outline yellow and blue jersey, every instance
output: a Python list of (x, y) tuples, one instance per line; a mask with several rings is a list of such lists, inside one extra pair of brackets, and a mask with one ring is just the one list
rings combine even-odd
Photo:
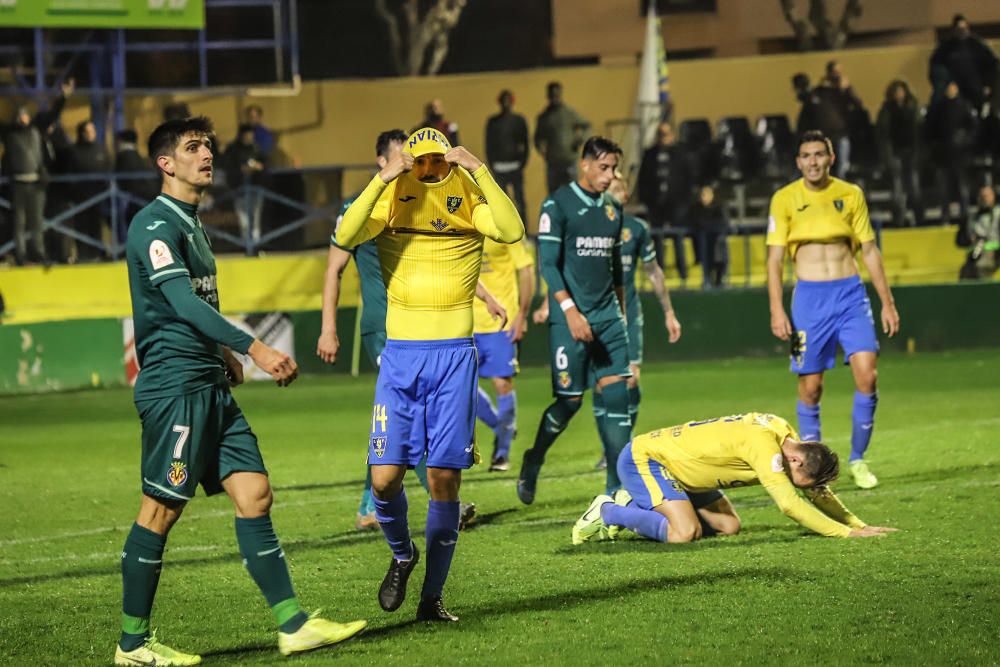
[(798, 435), (788, 422), (774, 415), (762, 413), (749, 413), (706, 420), (690, 422), (662, 429), (634, 438), (631, 448), (633, 458), (657, 461), (686, 490), (695, 492), (755, 485), (762, 485), (784, 514), (818, 533), (829, 536), (847, 536), (851, 529), (865, 525), (850, 513), (828, 489), (819, 489), (807, 494), (812, 502), (806, 502), (798, 493), (785, 471), (781, 445), (787, 437), (798, 440)]
[(472, 174), (459, 167), (453, 168), (446, 178), (437, 183), (419, 182), (406, 171), (387, 186), (377, 174), (345, 214), (335, 235), (336, 244), (347, 249), (375, 237), (388, 297), (386, 328), (389, 339), (410, 340), (434, 340), (470, 337), (473, 329), (473, 301), (482, 259), (484, 236), (502, 243), (514, 243), (523, 237), (524, 228), (516, 209), (496, 184), (486, 167), (482, 166)]
[[(502, 244), (486, 238), (484, 247), (479, 279), (487, 290), (507, 311), (509, 324), (519, 309), (519, 270), (534, 266), (534, 259), (522, 240), (513, 244)], [(474, 332), (477, 334), (497, 332), (501, 330), (501, 321), (492, 319), (483, 300), (474, 301)]]
[(864, 194), (860, 187), (836, 178), (831, 178), (828, 186), (819, 192), (807, 189), (801, 178), (778, 190), (771, 199), (766, 244), (770, 246), (787, 246), (789, 254), (794, 258), (799, 247), (806, 243), (831, 243), (846, 241), (850, 244), (852, 251), (857, 251), (861, 244), (876, 240)]

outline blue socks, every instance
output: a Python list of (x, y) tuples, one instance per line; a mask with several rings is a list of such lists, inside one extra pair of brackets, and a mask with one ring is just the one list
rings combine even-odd
[(404, 487), (396, 497), (386, 500), (381, 500), (373, 495), (376, 518), (395, 558), (402, 561), (411, 559), (413, 555), (411, 547), (411, 539), (408, 524), (408, 503)]
[(646, 538), (663, 543), (667, 542), (668, 521), (664, 515), (652, 510), (643, 510), (633, 505), (625, 506), (620, 506), (614, 503), (605, 503), (601, 508), (601, 517), (605, 524), (622, 526)]
[(854, 395), (852, 418), (851, 452), (849, 460), (852, 462), (863, 458), (864, 454), (868, 447), (872, 436), (874, 421), (874, 415), (878, 400), (877, 392), (868, 395), (857, 390)]
[(509, 454), (511, 443), (516, 431), (516, 393), (512, 391), (506, 395), (497, 395), (498, 424), (495, 430), (497, 437), (497, 450), (494, 454), (498, 457), (509, 458)]
[(425, 531), (426, 547), (426, 570), (422, 593), (422, 599), (440, 597), (449, 572), (459, 533), (460, 505), (458, 501), (451, 502), (430, 500)]
[(812, 441), (821, 442), (820, 411), (820, 405), (810, 406), (799, 400), (797, 403), (797, 412), (800, 437), (802, 441)]
[(477, 417), (482, 421), (490, 428), (495, 431), (499, 421), (498, 411), (494, 406), (490, 397), (482, 387), (478, 387), (477, 396)]

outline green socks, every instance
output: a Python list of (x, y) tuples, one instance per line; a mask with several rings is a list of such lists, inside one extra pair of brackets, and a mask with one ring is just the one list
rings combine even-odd
[(126, 651), (134, 650), (142, 645), (149, 632), (149, 619), (160, 575), (166, 538), (134, 523), (122, 550), (121, 567), (123, 584), (122, 631), (119, 643), (122, 649)]
[(273, 614), (281, 632), (292, 633), (298, 630), (308, 619), (295, 597), (284, 555), (272, 526), (270, 515), (248, 519), (236, 517), (235, 526), (238, 544), (245, 565), (250, 575), (262, 592)]

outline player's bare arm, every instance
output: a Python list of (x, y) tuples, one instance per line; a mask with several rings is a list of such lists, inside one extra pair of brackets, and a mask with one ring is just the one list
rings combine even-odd
[(339, 297), (342, 275), (350, 259), (350, 254), (342, 249), (331, 245), (328, 255), (328, 264), (325, 275), (323, 293), (321, 331), (317, 344), (316, 354), (325, 362), (331, 364), (335, 363), (340, 344), (336, 329), (336, 315)]
[(270, 375), (280, 387), (288, 386), (296, 379), (298, 370), (296, 362), (290, 356), (267, 345), (256, 338), (248, 350), (248, 354), (256, 365)]
[(222, 354), (225, 366), (225, 373), (230, 386), (233, 387), (241, 385), (244, 381), (243, 366), (241, 362), (229, 347), (225, 346), (221, 346)]
[(527, 324), (530, 307), (536, 286), (534, 268), (530, 266), (518, 269), (519, 303), (519, 307), (510, 329), (510, 339), (515, 343), (522, 340), (527, 330)]
[(546, 323), (549, 317), (549, 306), (547, 297), (543, 299), (537, 310), (533, 311), (532, 318), (533, 322), (540, 325)]
[(483, 301), (487, 307), (487, 311), (494, 320), (501, 320), (501, 329), (507, 326), (508, 317), (505, 309), (486, 288), (481, 281), (477, 281), (476, 292), (476, 297)]
[(768, 246), (767, 265), (767, 280), (771, 319), (771, 332), (778, 338), (785, 341), (789, 340), (793, 332), (790, 320), (784, 308), (783, 301), (783, 274), (785, 250), (785, 246)]
[(870, 241), (862, 244), (861, 249), (861, 258), (864, 263), (882, 304), (881, 317), (883, 332), (891, 338), (899, 331), (900, 319), (885, 273), (881, 254), (875, 242)]
[(665, 278), (661, 267), (655, 262), (646, 262), (644, 267), (653, 287), (654, 292), (661, 306), (664, 316), (664, 321), (670, 343), (675, 343), (681, 338), (681, 325), (675, 314), (669, 292), (665, 284)]

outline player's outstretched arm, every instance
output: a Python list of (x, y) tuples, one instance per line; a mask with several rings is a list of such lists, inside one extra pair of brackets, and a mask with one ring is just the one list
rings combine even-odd
[(787, 341), (793, 334), (792, 326), (783, 304), (783, 277), (785, 246), (773, 245), (768, 245), (767, 264), (767, 280), (770, 310), (771, 331), (777, 338)]
[(457, 146), (445, 153), (445, 158), (450, 164), (457, 165), (469, 171), (486, 199), (486, 206), (478, 205), (473, 210), (473, 224), (480, 233), (500, 243), (509, 244), (519, 241), (524, 235), (524, 225), (516, 208), (502, 188), (497, 184), (486, 165), (462, 146)]
[(512, 323), (509, 336), (512, 342), (518, 342), (522, 340), (527, 330), (527, 325), (531, 303), (536, 289), (536, 281), (533, 264), (517, 269), (519, 296), (518, 311)]
[(248, 350), (248, 354), (257, 366), (269, 374), (275, 380), (279, 387), (283, 387), (292, 383), (297, 377), (297, 363), (288, 355), (270, 347), (259, 340), (255, 339)]
[(342, 275), (350, 259), (350, 254), (337, 246), (331, 244), (328, 255), (328, 264), (325, 275), (322, 302), (322, 311), (321, 332), (318, 340), (316, 354), (326, 363), (335, 363), (339, 347), (339, 340), (336, 329), (336, 315), (339, 297)]
[(644, 262), (644, 267), (653, 287), (654, 292), (661, 305), (665, 320), (665, 326), (668, 332), (670, 343), (675, 343), (681, 338), (681, 326), (674, 311), (668, 288), (666, 287), (663, 271), (656, 261)]
[(189, 277), (185, 273), (164, 281), (158, 285), (162, 293), (177, 315), (204, 336), (224, 346), (243, 354), (247, 353), (253, 341), (253, 337), (232, 324), (216, 310), (194, 294)]
[(853, 529), (861, 529), (867, 527), (866, 523), (849, 511), (843, 503), (827, 485), (804, 490), (804, 494), (814, 506), (832, 519)]
[(885, 273), (881, 253), (875, 241), (868, 241), (861, 244), (861, 258), (864, 263), (882, 304), (881, 320), (884, 333), (891, 337), (899, 331), (900, 319)]

